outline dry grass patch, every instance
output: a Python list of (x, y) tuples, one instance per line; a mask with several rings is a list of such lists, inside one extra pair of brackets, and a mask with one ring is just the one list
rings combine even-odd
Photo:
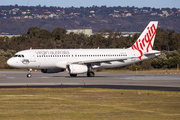
[(63, 119), (88, 120), (101, 119), (105, 120), (114, 119), (126, 119), (124, 120), (133, 119), (141, 120), (148, 119), (162, 119), (167, 120), (180, 118), (180, 92), (174, 92), (154, 91), (132, 90), (107, 89), (87, 88), (20, 88), (18, 89), (0, 89), (0, 119), (6, 119), (21, 120), (28, 119), (26, 120), (39, 119)]

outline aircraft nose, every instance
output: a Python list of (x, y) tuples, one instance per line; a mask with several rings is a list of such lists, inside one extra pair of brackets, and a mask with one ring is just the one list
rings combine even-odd
[(13, 66), (14, 60), (13, 61), (11, 57), (10, 59), (8, 59), (7, 63), (9, 66)]

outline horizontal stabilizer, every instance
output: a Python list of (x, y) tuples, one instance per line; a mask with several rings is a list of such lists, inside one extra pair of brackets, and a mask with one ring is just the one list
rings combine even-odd
[(157, 54), (161, 53), (161, 51), (153, 50), (148, 51), (150, 52), (145, 52), (142, 54), (146, 55)]

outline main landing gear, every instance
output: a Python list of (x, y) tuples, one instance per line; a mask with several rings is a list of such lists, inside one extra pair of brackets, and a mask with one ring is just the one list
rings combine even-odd
[(29, 73), (27, 74), (27, 78), (31, 78), (32, 77), (31, 73), (32, 69), (28, 69)]
[(92, 68), (91, 64), (88, 64), (87, 66), (88, 68), (87, 77), (94, 77), (96, 75), (94, 74), (96, 73), (92, 72)]
[(87, 77), (94, 77), (95, 75), (95, 73), (91, 71), (89, 72), (87, 72)]

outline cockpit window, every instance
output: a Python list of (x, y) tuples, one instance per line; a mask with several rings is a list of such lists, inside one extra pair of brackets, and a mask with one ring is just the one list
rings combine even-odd
[(16, 54), (16, 55), (13, 56), (15, 57), (24, 57), (24, 55), (20, 55)]

